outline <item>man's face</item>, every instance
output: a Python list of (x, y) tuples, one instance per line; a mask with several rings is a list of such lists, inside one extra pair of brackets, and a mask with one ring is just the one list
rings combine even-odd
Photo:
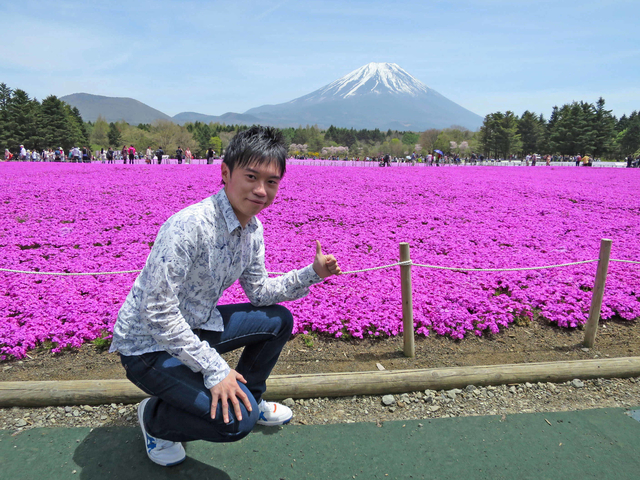
[(267, 207), (272, 204), (278, 191), (281, 175), (276, 163), (272, 162), (259, 165), (253, 164), (243, 168), (236, 167), (231, 175), (227, 165), (223, 162), (221, 167), (222, 175), (225, 185), (225, 191), (231, 205), (239, 221), (244, 228), (251, 218)]

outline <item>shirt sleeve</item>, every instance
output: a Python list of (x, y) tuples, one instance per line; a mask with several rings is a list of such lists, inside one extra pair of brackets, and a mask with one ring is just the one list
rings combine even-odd
[(264, 262), (265, 256), (265, 251), (262, 225), (259, 225), (252, 243), (252, 261), (239, 278), (239, 282), (252, 305), (257, 306), (264, 306), (273, 305), (285, 301), (295, 300), (306, 296), (309, 292), (309, 286), (322, 281), (311, 265), (298, 270), (292, 270), (284, 275), (273, 278), (268, 277)]
[(179, 219), (171, 218), (161, 227), (142, 274), (142, 282), (139, 320), (162, 348), (195, 372), (202, 372), (205, 386), (210, 389), (229, 374), (230, 368), (218, 352), (194, 333), (179, 309), (179, 294), (198, 254), (199, 236), (201, 231), (197, 223), (188, 219)]

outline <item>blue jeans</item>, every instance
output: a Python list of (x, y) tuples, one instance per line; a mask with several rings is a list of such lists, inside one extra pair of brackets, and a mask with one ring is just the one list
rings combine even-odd
[(215, 332), (197, 329), (193, 332), (221, 354), (245, 346), (236, 369), (246, 380), (247, 384), (238, 383), (248, 396), (253, 412), (248, 412), (240, 400), (242, 420), (237, 420), (232, 407), (229, 402), (229, 424), (223, 422), (220, 401), (217, 406), (215, 419), (211, 419), (211, 409), (212, 397), (210, 391), (205, 387), (202, 373), (194, 372), (165, 351), (149, 353), (137, 356), (121, 356), (121, 361), (126, 371), (127, 378), (152, 397), (145, 407), (143, 422), (150, 435), (166, 440), (180, 442), (203, 440), (215, 442), (230, 442), (239, 440), (247, 435), (256, 424), (259, 414), (257, 405), (266, 389), (266, 381), (277, 361), (281, 351), (291, 335), (294, 318), (289, 310), (279, 305), (264, 307), (255, 307), (250, 304), (217, 306), (223, 319), (224, 332)]

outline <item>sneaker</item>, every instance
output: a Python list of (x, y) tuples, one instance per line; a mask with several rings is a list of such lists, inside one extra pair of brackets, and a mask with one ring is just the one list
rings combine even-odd
[(150, 435), (146, 432), (143, 421), (143, 415), (145, 407), (150, 398), (147, 398), (138, 405), (138, 418), (142, 431), (145, 444), (145, 449), (150, 460), (159, 465), (164, 466), (172, 466), (182, 463), (186, 458), (186, 453), (181, 443), (169, 441), (157, 438)]
[(273, 402), (268, 402), (264, 400), (258, 405), (259, 413), (259, 418), (256, 424), (267, 426), (273, 426), (288, 424), (292, 418), (293, 414), (290, 408), (281, 404)]

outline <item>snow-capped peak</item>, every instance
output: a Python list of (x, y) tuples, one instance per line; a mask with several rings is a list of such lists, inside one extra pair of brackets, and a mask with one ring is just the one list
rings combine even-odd
[(372, 62), (350, 73), (317, 91), (318, 94), (324, 97), (329, 96), (338, 96), (345, 98), (358, 94), (379, 93), (407, 94), (412, 96), (429, 91), (428, 87), (394, 63), (376, 63)]

